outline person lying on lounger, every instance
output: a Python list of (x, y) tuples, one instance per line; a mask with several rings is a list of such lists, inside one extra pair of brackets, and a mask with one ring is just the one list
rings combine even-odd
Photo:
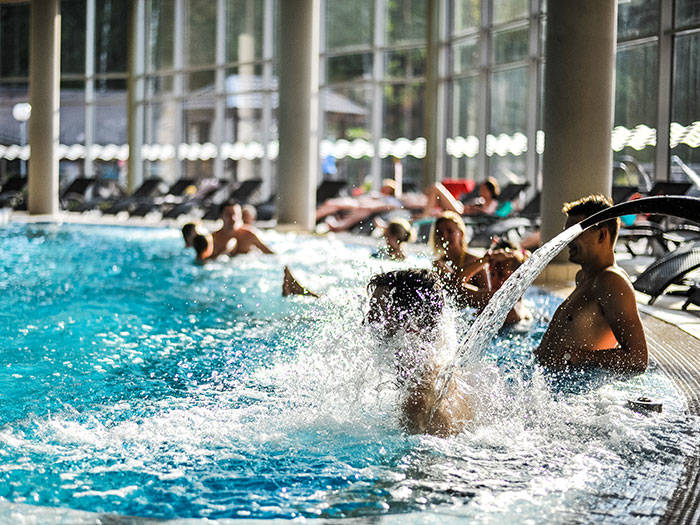
[(402, 391), (400, 406), (400, 423), (409, 433), (425, 433), (444, 437), (461, 432), (467, 423), (475, 417), (472, 400), (459, 388), (461, 379), (457, 373), (450, 377), (444, 392), (438, 383), (439, 375), (445, 363), (441, 363), (438, 349), (445, 301), (444, 291), (437, 275), (432, 270), (396, 270), (372, 277), (367, 287), (371, 296), (364, 322), (375, 330), (377, 334), (387, 345), (392, 346), (397, 382)]
[[(648, 354), (644, 331), (638, 311), (633, 287), (626, 272), (616, 264), (614, 248), (619, 228), (619, 219), (611, 219), (585, 231), (569, 244), (569, 260), (581, 266), (581, 270), (576, 274), (576, 288), (557, 309), (535, 353), (537, 360), (546, 367), (557, 369), (569, 367), (596, 366), (618, 371), (642, 372), (647, 368)], [(591, 195), (565, 205), (562, 211), (567, 214), (566, 228), (576, 224), (589, 216), (612, 206), (610, 199), (601, 195)]]

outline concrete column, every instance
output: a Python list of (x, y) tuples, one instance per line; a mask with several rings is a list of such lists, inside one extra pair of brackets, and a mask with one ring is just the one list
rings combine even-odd
[(129, 150), (129, 155), (127, 167), (127, 186), (130, 193), (141, 185), (143, 177), (143, 166), (142, 147), (144, 140), (144, 108), (143, 103), (145, 98), (144, 79), (144, 53), (145, 11), (144, 0), (130, 0), (129, 54), (128, 101), (128, 117), (127, 130)]
[(278, 222), (292, 224), (303, 229), (312, 229), (315, 222), (315, 191), (319, 168), (318, 147), (318, 89), (320, 9), (319, 0), (287, 0), (280, 2), (279, 69), (279, 105), (278, 109), (279, 129), (278, 184)]
[(426, 7), (426, 80), (424, 122), (424, 135), (426, 139), (426, 153), (423, 165), (423, 188), (430, 188), (437, 180), (443, 178), (438, 173), (438, 162), (440, 158), (440, 151), (438, 123), (438, 114), (439, 106), (438, 102), (439, 82), (439, 40), (440, 2), (436, 0), (427, 0)]
[(542, 226), (542, 241), (549, 240), (562, 230), (565, 218), (561, 212), (562, 203), (593, 193), (611, 194), (612, 164), (611, 133), (613, 123), (617, 10), (617, 2), (613, 0), (559, 1), (548, 2), (544, 112), (545, 149), (543, 157)]
[(32, 109), (29, 125), (29, 142), (31, 149), (31, 158), (29, 166), (28, 197), (28, 209), (30, 214), (56, 214), (59, 210), (59, 186), (57, 150), (59, 137), (60, 63), (60, 7), (59, 0), (33, 0), (31, 4), (30, 25), (30, 102)]

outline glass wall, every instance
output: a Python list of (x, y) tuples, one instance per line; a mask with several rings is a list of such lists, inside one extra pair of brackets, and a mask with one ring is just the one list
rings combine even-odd
[[(321, 0), (320, 112), (322, 134), (319, 163), (324, 177), (347, 180), (351, 185), (367, 187), (393, 175), (398, 158), (406, 184), (420, 188), (426, 145), (426, 99), (437, 92), (441, 178), (481, 179), (491, 174), (502, 184), (526, 180), (536, 190), (542, 149), (541, 114), (543, 55), (546, 19), (545, 0), (442, 0), (434, 4), (424, 0)], [(143, 177), (159, 176), (170, 182), (182, 177), (239, 180), (258, 178), (264, 180), (263, 198), (274, 192), (277, 144), (277, 81), (275, 59), (277, 27), (277, 0), (62, 0), (60, 153), (62, 182), (82, 174), (126, 181), (129, 67), (138, 85), (132, 122), (143, 137)], [(700, 170), (700, 108), (697, 95), (700, 87), (700, 0), (626, 0), (618, 2), (618, 42), (613, 147), (617, 182), (632, 183), (645, 178), (681, 180)], [(0, 184), (12, 175), (25, 174), (27, 123), (13, 116), (13, 107), (28, 100), (29, 4), (0, 4)], [(438, 5), (438, 85), (427, 86), (427, 23), (429, 6)], [(135, 35), (143, 52), (129, 65), (131, 5), (141, 8)]]

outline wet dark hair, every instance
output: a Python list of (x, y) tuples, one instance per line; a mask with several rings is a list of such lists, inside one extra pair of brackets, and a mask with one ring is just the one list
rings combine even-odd
[(406, 229), (404, 225), (398, 222), (391, 221), (387, 227), (388, 233), (392, 236), (397, 238), (400, 243), (407, 242), (411, 239), (411, 231)]
[(209, 241), (206, 235), (198, 234), (193, 238), (192, 245), (198, 256), (205, 252), (209, 246)]
[(391, 294), (393, 314), (397, 319), (401, 320), (409, 316), (413, 317), (424, 323), (427, 328), (434, 328), (438, 322), (444, 306), (444, 295), (438, 275), (434, 271), (423, 269), (410, 269), (393, 271), (373, 276), (368, 285), (368, 292), (373, 293), (378, 287), (387, 288)]
[[(569, 216), (580, 216), (586, 218), (598, 212), (609, 208), (613, 206), (611, 199), (601, 194), (592, 194), (575, 201), (565, 203), (561, 211)], [(618, 234), (620, 222), (620, 218), (614, 218), (599, 224), (597, 228), (605, 227), (609, 230), (612, 241), (615, 242)]]
[(189, 222), (182, 226), (182, 230), (181, 228), (182, 234), (184, 239), (187, 240), (187, 238), (195, 232), (196, 228), (196, 224), (191, 222)]

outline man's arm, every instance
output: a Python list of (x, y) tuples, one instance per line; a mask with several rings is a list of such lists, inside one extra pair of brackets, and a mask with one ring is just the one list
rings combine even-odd
[(632, 286), (626, 278), (614, 271), (606, 271), (598, 279), (596, 286), (596, 299), (602, 310), (603, 314), (620, 346), (619, 349), (598, 351), (593, 353), (593, 357), (600, 365), (619, 370), (643, 372), (647, 368), (648, 358), (648, 351), (643, 327), (637, 308), (635, 295)]
[(257, 234), (251, 231), (250, 233), (251, 243), (259, 249), (262, 253), (267, 254), (274, 254), (274, 251), (264, 244)]

